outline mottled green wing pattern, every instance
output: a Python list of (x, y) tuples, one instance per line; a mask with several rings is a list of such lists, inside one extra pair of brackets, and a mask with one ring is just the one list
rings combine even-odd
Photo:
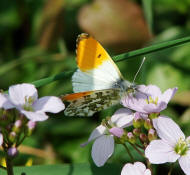
[[(104, 109), (110, 108), (109, 107), (119, 103), (121, 97), (120, 96), (120, 89), (105, 89), (107, 90), (102, 90), (90, 91), (76, 99), (77, 98), (70, 100), (65, 100), (71, 103), (69, 104), (64, 112), (66, 116), (91, 116), (95, 113)], [(65, 99), (69, 99), (70, 94), (67, 96), (63, 97), (63, 101)], [(75, 93), (77, 94), (78, 97), (79, 95), (79, 93)], [(71, 95), (75, 96), (77, 95), (73, 94)]]

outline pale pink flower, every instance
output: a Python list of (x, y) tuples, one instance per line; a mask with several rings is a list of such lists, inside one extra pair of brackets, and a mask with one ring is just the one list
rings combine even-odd
[(30, 84), (23, 83), (23, 84), (14, 85), (9, 87), (9, 100), (13, 106), (23, 114), (30, 120), (35, 121), (43, 121), (47, 119), (48, 117), (45, 112), (57, 113), (61, 111), (66, 107), (58, 97), (50, 96), (43, 97), (38, 99), (37, 89), (36, 89), (34, 85)]
[(185, 138), (184, 134), (176, 123), (171, 119), (165, 116), (161, 116), (153, 120), (153, 124), (155, 129), (156, 129), (157, 133), (160, 138), (159, 140), (154, 140), (150, 142), (145, 151), (145, 155), (149, 160), (152, 164), (160, 164), (168, 162), (174, 162), (178, 160), (181, 167), (184, 172), (188, 175), (190, 175), (190, 137)]
[(119, 137), (121, 137), (123, 134), (124, 133), (123, 128), (124, 128), (132, 124), (132, 121), (134, 117), (133, 113), (128, 109), (122, 108), (115, 112), (115, 113), (108, 122), (111, 128), (107, 128), (107, 127), (103, 125), (99, 125), (98, 127), (94, 129), (89, 138), (87, 142), (81, 145), (82, 146), (84, 146), (90, 142), (94, 140), (95, 140), (93, 144), (91, 153), (94, 163), (99, 167), (104, 165), (105, 163), (113, 153), (114, 151), (114, 136)]
[(143, 163), (139, 162), (135, 162), (134, 164), (128, 163), (124, 166), (121, 172), (121, 175), (151, 175), (151, 171), (148, 169), (146, 169), (146, 167)]
[(8, 95), (6, 94), (0, 93), (0, 108), (9, 109), (14, 108), (14, 107), (11, 103), (8, 98)]
[(1, 132), (0, 135), (0, 147), (3, 143), (3, 136)]
[(138, 87), (137, 85), (137, 91), (134, 96), (133, 94), (128, 94), (127, 96), (123, 97), (121, 101), (122, 105), (135, 111), (148, 114), (153, 113), (158, 113), (166, 108), (168, 103), (177, 91), (177, 88), (170, 89), (166, 90), (163, 94), (161, 91), (157, 86), (153, 85), (149, 85), (147, 86), (143, 85), (139, 85)]

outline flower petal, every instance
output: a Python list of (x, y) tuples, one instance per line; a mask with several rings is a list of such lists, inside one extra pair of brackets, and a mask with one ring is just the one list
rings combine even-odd
[(126, 108), (122, 108), (118, 110), (117, 110), (111, 118), (111, 122), (115, 124), (118, 127), (122, 127), (122, 128), (132, 125), (132, 120), (133, 122), (134, 115), (132, 111)]
[(8, 95), (0, 93), (0, 108), (9, 109), (14, 108), (14, 107), (10, 101), (9, 100), (7, 96), (8, 96)]
[(134, 165), (134, 167), (138, 169), (140, 172), (144, 172), (146, 170), (146, 166), (141, 162), (135, 162)]
[(43, 121), (48, 119), (48, 116), (43, 112), (37, 112), (25, 111), (24, 110), (20, 111), (20, 112), (25, 115), (28, 119), (34, 122), (39, 121)]
[(144, 175), (151, 175), (151, 172), (148, 168), (144, 173)]
[(145, 150), (145, 155), (149, 160), (151, 163), (156, 164), (160, 164), (168, 162), (174, 162), (180, 157), (179, 155), (175, 153), (174, 148), (169, 145), (168, 144), (168, 143), (162, 140), (154, 140), (151, 142), (150, 143)]
[(151, 96), (154, 100), (156, 97), (160, 97), (162, 94), (160, 88), (155, 85), (149, 85), (145, 87), (143, 88), (145, 89), (140, 90), (143, 92), (149, 96)]
[(65, 109), (65, 106), (61, 100), (62, 99), (57, 98), (59, 97), (49, 96), (45, 96), (47, 97), (43, 97), (37, 100), (33, 105), (35, 111), (49, 112), (53, 113), (57, 113)]
[(88, 141), (80, 145), (82, 146), (82, 147), (87, 145), (88, 143), (97, 138), (105, 134), (106, 130), (107, 130), (105, 126), (101, 125), (100, 125), (94, 129), (89, 138)]
[(113, 135), (120, 138), (124, 133), (124, 132), (123, 128), (114, 127), (110, 129), (109, 128), (109, 132)]
[(161, 116), (155, 119), (153, 119), (153, 123), (154, 127), (156, 130), (158, 135), (161, 139), (166, 141), (166, 142), (172, 146), (173, 146), (177, 143), (180, 138), (181, 138), (185, 139), (185, 135), (184, 134), (181, 130), (180, 128), (172, 119), (165, 116)]
[(166, 90), (162, 95), (161, 100), (165, 102), (166, 103), (168, 103), (173, 97), (178, 89), (176, 86), (175, 88), (170, 89), (172, 88)]
[(146, 166), (141, 162), (135, 162), (134, 165), (134, 167), (138, 169), (142, 175), (151, 175), (151, 171), (148, 169), (146, 169)]
[(3, 136), (0, 132), (0, 147), (2, 145), (3, 141)]
[(145, 113), (158, 113), (163, 110), (167, 107), (167, 103), (163, 102), (160, 102), (160, 103), (156, 105), (152, 103), (144, 105), (143, 110), (147, 112)]
[(96, 139), (92, 147), (92, 149), (91, 154), (94, 162), (98, 167), (103, 166), (108, 159), (112, 154), (114, 150), (114, 140), (113, 136), (109, 135), (104, 135)]
[(187, 140), (190, 144), (190, 137), (189, 135), (186, 139), (186, 142)]
[(146, 103), (146, 99), (147, 97), (143, 94), (142, 93), (137, 91), (135, 95), (135, 97), (131, 95), (124, 96), (121, 100), (121, 103), (123, 106), (136, 111), (139, 112), (146, 113), (143, 108), (144, 108), (144, 105), (148, 104)]
[(122, 168), (121, 175), (144, 175), (142, 172), (141, 174), (139, 170), (138, 172), (138, 170), (133, 164), (129, 163), (128, 163)]
[(37, 91), (34, 85), (30, 84), (22, 83), (24, 84), (20, 84), (14, 85), (9, 87), (9, 96), (12, 103), (18, 106), (25, 104), (25, 98), (28, 97), (33, 97), (34, 99), (34, 101), (38, 98)]
[(180, 157), (179, 162), (180, 165), (182, 169), (186, 175), (190, 175), (190, 151), (188, 151), (187, 155), (183, 156)]

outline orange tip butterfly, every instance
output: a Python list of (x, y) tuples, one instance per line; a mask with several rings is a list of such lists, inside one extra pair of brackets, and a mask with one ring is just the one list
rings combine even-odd
[(134, 93), (136, 89), (135, 85), (124, 79), (115, 63), (114, 62), (106, 51), (101, 45), (101, 44), (92, 37), (87, 34), (83, 33), (78, 36), (77, 41), (77, 49), (76, 47), (77, 58), (76, 59), (78, 67), (77, 71), (72, 75), (73, 94), (69, 94), (61, 97), (63, 101), (69, 102), (69, 104), (64, 112), (66, 116), (92, 116), (94, 113), (119, 103), (122, 97), (130, 93)]

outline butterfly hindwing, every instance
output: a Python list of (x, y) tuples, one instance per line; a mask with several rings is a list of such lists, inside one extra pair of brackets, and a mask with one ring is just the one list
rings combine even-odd
[(64, 112), (66, 116), (92, 116), (94, 113), (102, 110), (119, 103), (120, 97), (120, 89), (107, 89), (103, 90), (89, 91), (87, 92), (75, 93), (63, 96), (61, 100), (66, 101), (70, 103)]

